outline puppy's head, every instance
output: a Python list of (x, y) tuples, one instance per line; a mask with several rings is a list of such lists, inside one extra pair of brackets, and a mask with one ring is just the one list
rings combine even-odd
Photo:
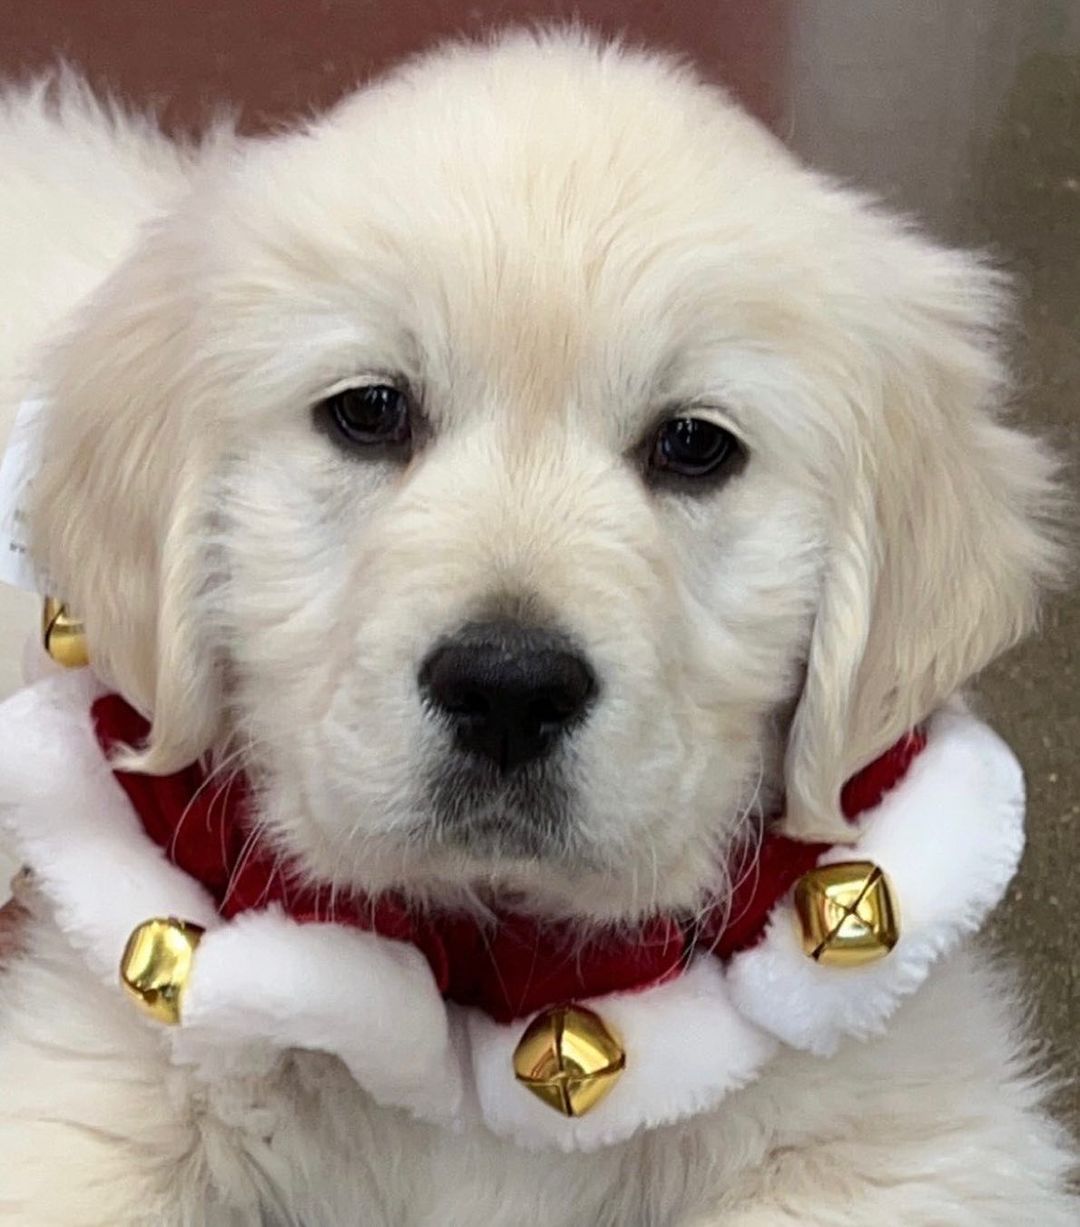
[(559, 36), (452, 50), (412, 65), (301, 133), (240, 146), (195, 178), (189, 200), (157, 226), (94, 300), (55, 363), (49, 458), (36, 491), (39, 548), (62, 592), (85, 616), (97, 667), (154, 719), (144, 766), (164, 771), (227, 744), (262, 784), (262, 820), (279, 845), (322, 881), (450, 899), (477, 888), (526, 894), (537, 907), (611, 917), (696, 904), (748, 816), (786, 801), (789, 827), (802, 836), (843, 837), (836, 801), (843, 782), (1027, 629), (1055, 554), (1040, 525), (1051, 492), (1048, 461), (1036, 445), (995, 420), (1002, 385), (992, 335), (1000, 309), (997, 279), (974, 260), (938, 249), (803, 169), (727, 99), (664, 62)]

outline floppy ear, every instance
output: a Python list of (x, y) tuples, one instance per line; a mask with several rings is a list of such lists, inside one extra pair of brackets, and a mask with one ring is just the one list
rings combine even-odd
[(1048, 523), (1055, 509), (1054, 462), (1039, 443), (998, 421), (1005, 386), (996, 337), (1005, 297), (1002, 279), (972, 257), (938, 250), (902, 232), (883, 230), (873, 257), (874, 296), (862, 301), (847, 330), (862, 370), (847, 369), (847, 397), (856, 440), (848, 457), (848, 488), (838, 492), (826, 577), (810, 645), (804, 690), (793, 720), (786, 757), (789, 833), (801, 838), (844, 840), (852, 837), (838, 810), (842, 783), (913, 727), (1035, 624), (1040, 587), (1058, 574), (1062, 554)]
[(186, 293), (192, 265), (176, 239), (154, 232), (88, 303), (69, 338), (49, 358), (46, 367), (48, 401), (41, 471), (34, 482), (30, 515), (33, 549), (55, 592), (84, 620), (93, 665), (104, 679), (153, 720), (152, 736), (139, 768), (164, 773), (192, 761), (214, 741), (221, 707), (216, 665), (200, 624), (200, 604), (208, 583), (206, 493), (210, 439), (186, 376), (191, 364), (189, 330), (193, 308)]

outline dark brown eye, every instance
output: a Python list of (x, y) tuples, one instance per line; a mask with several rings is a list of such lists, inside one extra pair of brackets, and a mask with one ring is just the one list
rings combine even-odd
[(740, 443), (732, 433), (716, 423), (705, 418), (686, 416), (670, 419), (662, 424), (655, 435), (648, 464), (655, 471), (687, 477), (703, 477), (717, 472), (726, 464), (741, 455)]
[(400, 389), (388, 384), (373, 384), (346, 388), (329, 396), (317, 406), (317, 412), (324, 417), (330, 428), (346, 443), (359, 447), (404, 445), (409, 441), (411, 434), (410, 409), (407, 396)]

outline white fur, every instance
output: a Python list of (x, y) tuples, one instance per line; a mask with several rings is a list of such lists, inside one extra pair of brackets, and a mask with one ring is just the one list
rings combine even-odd
[(719, 1104), (728, 1094), (754, 1080), (778, 1048), (772, 1036), (750, 1023), (733, 1008), (721, 966), (704, 958), (675, 980), (644, 991), (616, 994), (584, 1004), (595, 1008), (620, 1037), (627, 1055), (627, 1069), (604, 1100), (586, 1115), (574, 1120), (563, 1119), (507, 1077), (523, 1024), (500, 1026), (473, 1011), (469, 1020), (473, 1044), (473, 1062), (482, 1117), (487, 1127), (529, 1149), (554, 1146), (564, 1150), (592, 1151), (624, 1140), (639, 1132), (700, 1114)]
[(731, 1092), (758, 1077), (783, 1043), (832, 1056), (845, 1038), (882, 1033), (902, 1000), (923, 984), (934, 962), (982, 924), (1015, 871), (1022, 847), (1023, 781), (1016, 759), (991, 731), (966, 714), (945, 711), (932, 719), (927, 747), (903, 781), (861, 819), (859, 843), (824, 854), (824, 863), (848, 856), (869, 859), (887, 870), (901, 915), (901, 940), (889, 959), (862, 969), (838, 969), (809, 962), (799, 946), (791, 902), (778, 904), (764, 942), (733, 959), (727, 972), (707, 950), (675, 981), (587, 1001), (621, 1037), (628, 1064), (611, 1093), (584, 1118), (566, 1121), (527, 1093), (512, 1079), (513, 1053), (530, 1018), (500, 1025), (474, 1010), (445, 1008), (421, 954), (405, 945), (333, 925), (298, 925), (274, 909), (221, 924), (206, 897), (134, 826), (128, 800), (109, 778), (89, 722), (87, 704), (97, 688), (86, 674), (55, 675), (0, 706), (0, 772), (7, 826), (64, 933), (106, 983), (115, 984), (117, 955), (130, 928), (150, 915), (176, 915), (207, 926), (183, 1000), (183, 1028), (168, 1034), (176, 1060), (195, 1064), (209, 1077), (227, 1047), (233, 1062), (265, 1061), (267, 1051), (301, 1048), (336, 1055), (374, 1100), (453, 1127), (479, 1123), (527, 1148), (592, 1149), (624, 1141), (636, 1133), (715, 1109)]
[[(0, 243), (13, 345), (1, 362), (6, 404), (34, 383), (53, 405), (32, 523), (41, 559), (89, 626), (93, 658), (109, 682), (155, 718), (148, 768), (236, 752), (260, 783), (266, 830), (315, 875), (343, 888), (397, 886), (426, 901), (464, 903), (509, 889), (549, 915), (618, 919), (695, 904), (730, 840), (786, 790), (792, 831), (840, 838), (839, 784), (1029, 629), (1056, 551), (1042, 523), (1053, 502), (1050, 463), (1037, 445), (999, 422), (1003, 376), (992, 335), (1002, 311), (999, 279), (972, 258), (941, 250), (801, 167), (728, 101), (669, 64), (565, 35), (446, 50), (359, 94), (305, 131), (249, 143), (222, 136), (190, 156), (71, 92), (57, 111), (37, 93), (15, 96), (1, 119)], [(1072, 1224), (1078, 1207), (1064, 1189), (1071, 1156), (1027, 1072), (1023, 1014), (1001, 982), (959, 950), (899, 1012), (885, 1036), (843, 1044), (831, 1060), (789, 1050), (715, 1112), (588, 1156), (528, 1153), (475, 1127), (456, 1134), (373, 1104), (334, 1058), (308, 1052), (187, 1066), (93, 973), (43, 905), (0, 987), (0, 1213), (17, 1224), (724, 1224)], [(572, 631), (600, 673), (603, 698), (575, 741), (572, 821), (549, 858), (467, 856), (428, 839), (425, 770), (445, 746), (416, 694), (416, 667), (434, 641), (497, 602), (526, 607)], [(341, 456), (310, 424), (309, 406), (337, 380), (400, 373), (421, 393), (432, 437), (406, 472)], [(707, 498), (652, 491), (631, 462), (657, 415), (685, 403), (730, 423), (750, 452), (746, 470)]]
[(733, 959), (729, 976), (735, 1002), (745, 1014), (786, 1043), (821, 1054), (834, 1054), (846, 1036), (864, 1037), (882, 1031), (900, 999), (921, 985), (932, 963), (981, 926), (990, 910), (999, 903), (1018, 865), (1023, 846), (1024, 783), (1019, 764), (1000, 738), (984, 725), (954, 712), (941, 712), (931, 722), (928, 746), (912, 765), (908, 779), (861, 819), (859, 841), (852, 849), (834, 848), (822, 857), (821, 864), (856, 858), (871, 861), (886, 872), (899, 906), (902, 937), (893, 953), (882, 962), (842, 972), (807, 959), (801, 948), (791, 903), (775, 910), (763, 944)]
[(412, 947), (335, 925), (300, 925), (272, 910), (243, 917), (206, 935), (200, 943), (193, 975), (183, 997), (184, 1040), (201, 1030), (211, 1045), (231, 1041), (239, 1047), (262, 1039), (279, 1049), (297, 1047), (339, 1055), (355, 1079), (380, 1103), (406, 1107), (427, 1119), (452, 1121), (459, 1113), (462, 1089), (459, 1060), (452, 1048), (447, 1013), (422, 955)]
[[(337, 926), (300, 926), (272, 910), (223, 926), (206, 891), (167, 860), (142, 830), (100, 750), (90, 723), (90, 703), (102, 689), (88, 670), (56, 675), (29, 687), (0, 705), (0, 811), (21, 863), (33, 868), (37, 887), (50, 904), (58, 926), (96, 975), (111, 988), (118, 985), (118, 957), (135, 925), (156, 916), (176, 916), (205, 928), (194, 973), (184, 995), (184, 1033), (169, 1034), (187, 1059), (224, 1043), (238, 1049), (263, 1040), (279, 1050), (294, 1045), (333, 1052), (380, 1101), (408, 1107), (434, 1119), (454, 1117), (461, 1093), (459, 1064), (451, 1052), (447, 1014), (422, 955), (411, 948)], [(386, 1061), (387, 1049), (403, 1054), (399, 1062)]]
[[(33, 385), (39, 347), (58, 330), (73, 305), (93, 290), (135, 241), (140, 225), (173, 202), (188, 186), (188, 159), (179, 147), (163, 140), (151, 124), (115, 113), (97, 103), (77, 80), (65, 76), (56, 107), (47, 106), (45, 82), (0, 95), (0, 211), (0, 266), (3, 270), (4, 319), (0, 331), (0, 448), (6, 442), (18, 404)], [(0, 636), (5, 644), (17, 644), (37, 629), (41, 605), (33, 594), (0, 588)], [(20, 684), (18, 650), (0, 652), (0, 698)]]
[(17, 825), (16, 848), (23, 862), (35, 865), (45, 895), (54, 903), (58, 924), (100, 979), (112, 986), (117, 982), (117, 955), (138, 923), (156, 915), (176, 915), (204, 926), (215, 922), (215, 904), (201, 887), (169, 863), (144, 832), (97, 745), (90, 724), (90, 703), (102, 689), (88, 670), (48, 679), (13, 696), (3, 706), (4, 745), (1, 753), (0, 802), (6, 826)]

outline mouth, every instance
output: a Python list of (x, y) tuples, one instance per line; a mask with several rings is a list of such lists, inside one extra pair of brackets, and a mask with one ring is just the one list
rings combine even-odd
[(467, 854), (470, 858), (526, 860), (540, 862), (580, 859), (582, 851), (572, 792), (561, 772), (550, 763), (531, 765), (506, 774), (481, 761), (460, 760), (444, 764), (429, 778), (430, 822), (424, 834), (425, 842)]

